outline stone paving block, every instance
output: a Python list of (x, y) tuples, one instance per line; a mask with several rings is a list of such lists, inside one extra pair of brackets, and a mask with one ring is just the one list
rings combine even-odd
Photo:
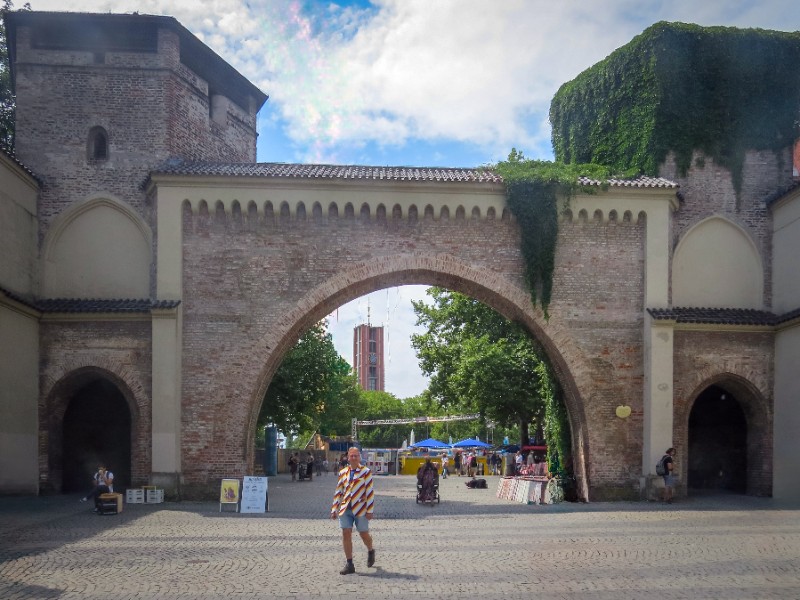
[(292, 483), (287, 476), (269, 478), (270, 512), (265, 514), (219, 513), (217, 503), (197, 502), (128, 505), (120, 515), (99, 517), (74, 497), (0, 498), (0, 598), (118, 599), (341, 598), (546, 599), (732, 598), (800, 598), (800, 507), (780, 505), (771, 499), (731, 496), (694, 498), (669, 506), (656, 503), (621, 503), (525, 505), (494, 497), (495, 478), (490, 478), (490, 490), (467, 490), (461, 477), (441, 481), (441, 505), (416, 505), (414, 477), (376, 477), (376, 518), (370, 523), (378, 553), (375, 568), (366, 568), (366, 551), (358, 538), (354, 539), (356, 575), (338, 576), (343, 560), (338, 524), (328, 518), (335, 478)]

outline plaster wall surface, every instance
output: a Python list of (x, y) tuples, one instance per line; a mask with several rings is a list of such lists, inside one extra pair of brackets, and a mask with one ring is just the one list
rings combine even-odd
[(773, 450), (774, 460), (773, 493), (774, 497), (787, 500), (794, 499), (800, 494), (800, 481), (796, 475), (800, 469), (800, 444), (797, 439), (800, 429), (800, 379), (797, 375), (797, 368), (800, 363), (800, 326), (796, 326), (777, 332), (775, 344), (775, 405), (774, 446)]
[(774, 256), (773, 263), (774, 281), (774, 311), (779, 315), (800, 308), (800, 280), (798, 262), (800, 255), (800, 188), (786, 198), (778, 202), (771, 207), (773, 216), (773, 248)]
[(0, 393), (0, 481), (0, 493), (21, 493), (34, 494), (38, 492), (38, 442), (39, 434), (38, 423), (39, 371), (39, 323), (35, 315), (21, 307), (0, 303)]
[(32, 178), (4, 154), (0, 153), (0, 254), (3, 258), (0, 262), (0, 287), (24, 296), (30, 296), (38, 293), (37, 244), (37, 198), (38, 186)]

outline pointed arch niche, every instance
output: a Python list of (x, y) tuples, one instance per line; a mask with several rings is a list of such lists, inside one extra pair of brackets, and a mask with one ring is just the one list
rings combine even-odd
[(43, 293), (46, 298), (148, 298), (149, 291), (152, 234), (144, 221), (126, 204), (110, 198), (90, 198), (76, 205), (58, 217), (48, 232), (44, 247), (44, 266)]
[(759, 309), (763, 308), (763, 294), (764, 280), (762, 259), (750, 236), (739, 226), (722, 217), (714, 216), (697, 223), (681, 239), (675, 250), (672, 265), (672, 305), (680, 307), (744, 308)]

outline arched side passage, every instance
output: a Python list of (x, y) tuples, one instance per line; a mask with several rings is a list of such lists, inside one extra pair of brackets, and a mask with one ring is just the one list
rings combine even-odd
[(40, 434), (43, 438), (43, 451), (40, 455), (40, 489), (44, 491), (61, 492), (63, 479), (62, 464), (63, 426), (65, 414), (74, 395), (86, 386), (98, 380), (103, 380), (113, 385), (125, 400), (130, 416), (131, 457), (135, 457), (131, 465), (131, 482), (146, 482), (148, 477), (151, 453), (149, 424), (149, 418), (143, 418), (143, 409), (150, 405), (140, 382), (129, 372), (124, 369), (114, 370), (115, 366), (102, 359), (90, 365), (69, 365), (49, 375), (43, 383), (40, 404)]
[[(574, 469), (581, 497), (588, 499), (589, 482), (586, 460), (589, 454), (586, 415), (579, 390), (591, 382), (576, 382), (573, 374), (583, 372), (576, 363), (582, 354), (565, 328), (552, 322), (546, 322), (539, 310), (532, 307), (528, 293), (505, 278), (487, 270), (476, 269), (452, 256), (405, 255), (367, 264), (363, 263), (335, 276), (309, 293), (282, 319), (283, 327), (274, 330), (259, 341), (257, 347), (264, 348), (263, 365), (250, 400), (249, 418), (244, 432), (246, 463), (252, 467), (254, 434), (260, 407), (271, 379), (285, 355), (305, 330), (343, 304), (370, 292), (394, 286), (417, 284), (437, 286), (465, 293), (486, 304), (506, 317), (524, 325), (543, 347), (563, 390), (572, 432)], [(248, 360), (260, 360), (252, 355)]]
[(737, 401), (744, 414), (747, 426), (746, 455), (746, 493), (750, 495), (771, 496), (772, 470), (771, 452), (772, 446), (772, 413), (770, 404), (755, 384), (742, 375), (729, 372), (722, 372), (704, 378), (693, 390), (689, 397), (689, 401), (676, 407), (674, 440), (677, 439), (678, 455), (677, 460), (680, 470), (682, 484), (686, 486), (689, 467), (688, 445), (690, 416), (697, 401), (705, 391), (712, 387), (720, 388)]

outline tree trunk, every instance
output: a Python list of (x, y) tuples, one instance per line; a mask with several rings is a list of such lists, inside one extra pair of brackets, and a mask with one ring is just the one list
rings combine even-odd
[(520, 447), (525, 446), (529, 444), (529, 422), (527, 418), (522, 417), (519, 422), (520, 428)]

